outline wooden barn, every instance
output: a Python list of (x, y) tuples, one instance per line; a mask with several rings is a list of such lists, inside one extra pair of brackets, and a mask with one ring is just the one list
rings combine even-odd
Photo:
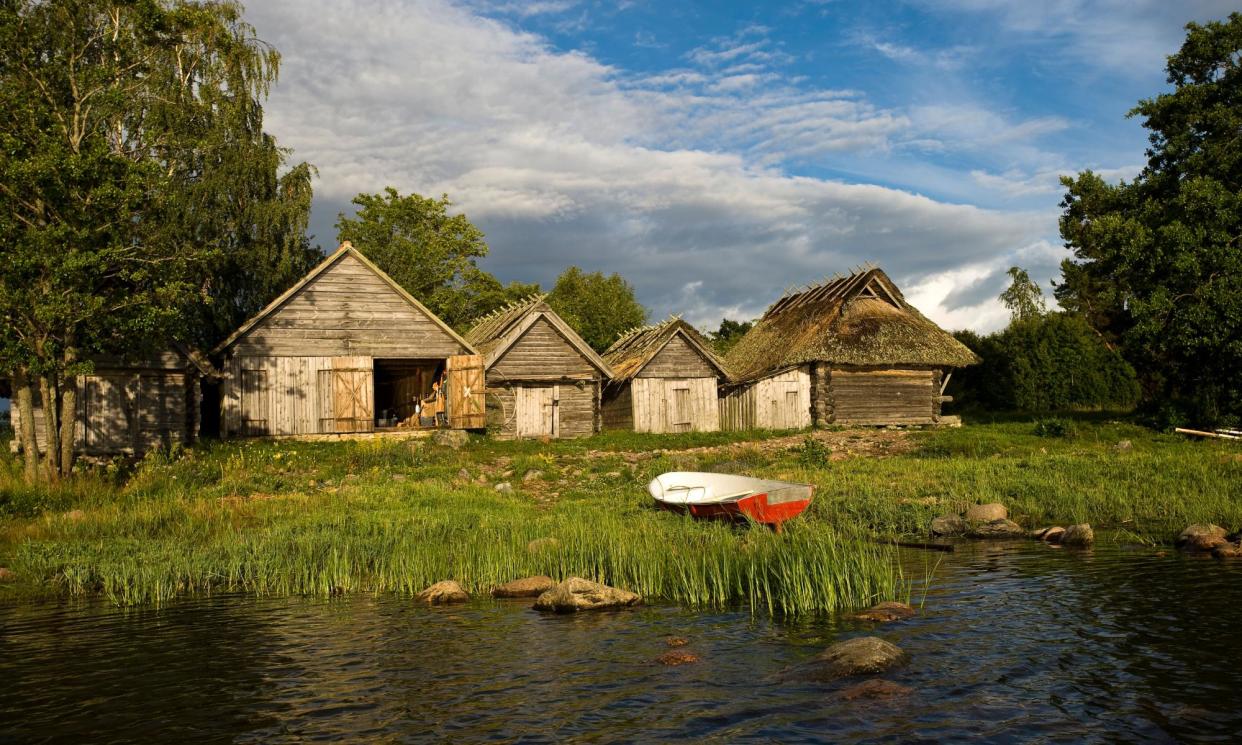
[[(217, 376), (205, 356), (182, 345), (172, 345), (163, 351), (133, 359), (105, 357), (95, 359), (93, 372), (76, 379), (75, 441), (77, 453), (89, 456), (141, 455), (149, 450), (193, 443), (199, 435), (202, 383)], [(36, 440), (41, 450), (46, 446), (46, 425), (36, 386), (35, 393), (35, 417)], [(15, 397), (12, 402), (12, 422), (15, 429), (19, 427), (20, 403)], [(20, 447), (19, 437), (14, 437), (10, 447), (15, 453)]]
[(600, 356), (546, 304), (544, 295), (535, 295), (500, 309), (475, 321), (466, 338), (482, 356), (486, 373), (488, 424), (502, 438), (527, 437), (578, 437), (591, 435), (600, 429), (602, 387), (611, 377), (611, 370)]
[(944, 388), (953, 369), (979, 362), (975, 354), (912, 307), (889, 277), (879, 268), (870, 267), (786, 295), (778, 300), (726, 356), (726, 363), (736, 379), (724, 389), (720, 405), (725, 429), (792, 428), (833, 424), (884, 425), (927, 425), (939, 421)]
[(625, 334), (605, 352), (604, 358), (613, 371), (613, 380), (605, 389), (603, 405), (604, 428), (656, 433), (720, 430), (718, 385), (728, 378), (724, 365), (693, 326), (676, 316), (659, 324), (635, 329)]
[(220, 361), (220, 428), (222, 436), (274, 436), (332, 434), (441, 427), (469, 429), (485, 427), (483, 365), (472, 346), (347, 242), (235, 332), (212, 352)]

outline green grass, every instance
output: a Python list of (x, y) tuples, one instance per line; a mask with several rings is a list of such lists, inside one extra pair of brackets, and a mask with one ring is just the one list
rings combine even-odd
[[(1105, 541), (1166, 543), (1187, 523), (1205, 521), (1236, 528), (1242, 523), (1242, 446), (1222, 441), (1194, 442), (1116, 422), (1083, 418), (1064, 436), (1038, 437), (1034, 421), (1011, 420), (899, 437), (867, 430), (830, 431), (772, 442), (773, 433), (722, 433), (668, 436), (610, 434), (573, 442), (499, 442), (476, 437), (461, 451), (389, 441), (331, 443), (255, 442), (205, 444), (175, 456), (151, 456), (132, 469), (94, 469), (51, 491), (20, 485), (20, 464), (0, 458), (0, 564), (13, 570), (18, 581), (0, 584), (0, 596), (101, 595), (118, 604), (160, 603), (181, 593), (240, 591), (263, 594), (414, 593), (436, 580), (454, 578), (476, 593), (525, 575), (583, 576), (691, 607), (747, 603), (760, 612), (801, 613), (856, 606), (909, 594), (892, 551), (874, 538), (923, 533), (930, 518), (981, 502), (1002, 501), (1026, 527), (1091, 521)], [(650, 509), (643, 485), (665, 470), (706, 468), (725, 462), (756, 475), (808, 481), (819, 486), (813, 507), (784, 533), (692, 521)], [(498, 481), (511, 482), (515, 492), (504, 495), (493, 488)], [(840, 457), (862, 447), (872, 455)]]

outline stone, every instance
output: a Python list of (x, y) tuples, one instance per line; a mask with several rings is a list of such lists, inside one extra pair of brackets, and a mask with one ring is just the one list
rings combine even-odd
[(1036, 538), (1048, 543), (1060, 543), (1066, 531), (1064, 527), (1054, 526), (1038, 531), (1035, 535)]
[(849, 701), (861, 699), (871, 700), (892, 698), (909, 695), (914, 689), (885, 679), (869, 679), (843, 689), (839, 694), (840, 698)]
[(1007, 508), (1003, 504), (997, 503), (988, 503), (990, 504), (974, 505), (968, 508), (962, 517), (968, 522), (990, 522), (998, 520), (1003, 520), (1008, 518)]
[(1210, 551), (1227, 542), (1225, 529), (1213, 524), (1192, 524), (1180, 533), (1175, 542), (1175, 546), (1185, 551)]
[(0, 582), (11, 582), (16, 580), (16, 573), (5, 567), (0, 567)]
[(905, 603), (890, 601), (886, 601), (878, 604), (868, 609), (852, 614), (850, 619), (882, 623), (906, 619), (916, 615), (916, 610), (911, 606)]
[(431, 438), (431, 443), (437, 446), (446, 447), (456, 451), (468, 443), (468, 436), (466, 432), (462, 430), (450, 429), (442, 429), (434, 432)]
[(463, 467), (458, 471), (457, 476), (458, 479), (464, 482), (467, 482), (471, 480), (471, 476), (469, 471)]
[(781, 677), (818, 682), (827, 682), (855, 675), (880, 673), (907, 661), (907, 655), (896, 645), (874, 636), (854, 638), (831, 645), (810, 661), (788, 668)]
[(561, 613), (619, 608), (636, 605), (641, 601), (640, 596), (634, 593), (576, 577), (570, 577), (538, 597), (533, 607), (537, 610)]
[(553, 588), (557, 584), (549, 577), (540, 575), (528, 577), (512, 581), (495, 587), (492, 592), (493, 596), (499, 598), (513, 598), (536, 597)]
[(1238, 558), (1242, 558), (1242, 541), (1235, 543), (1225, 543), (1214, 548), (1212, 552), (1213, 557), (1220, 559)]
[(469, 600), (469, 594), (455, 581), (447, 580), (433, 584), (422, 591), (415, 596), (417, 600), (433, 604), (444, 604), (465, 602)]
[(74, 522), (79, 522), (85, 519), (86, 514), (83, 510), (75, 509), (64, 513), (63, 517), (68, 520)]
[(501, 482), (496, 484), (494, 488), (497, 492), (504, 494), (509, 494), (513, 492), (513, 486), (508, 482)]
[(522, 478), (522, 483), (528, 483), (540, 478), (543, 476), (543, 472), (538, 470), (533, 470), (527, 472)]
[(1114, 450), (1118, 452), (1130, 452), (1133, 448), (1132, 442), (1129, 440), (1121, 440), (1114, 445)]
[(1068, 526), (1061, 534), (1059, 544), (1066, 546), (1078, 546), (1080, 547), (1092, 545), (1094, 541), (1094, 533), (1092, 527), (1088, 524), (1077, 524)]
[(1007, 519), (997, 519), (991, 521), (970, 525), (966, 535), (971, 538), (998, 539), (1023, 538), (1028, 534), (1021, 526)]
[(966, 524), (962, 518), (956, 515), (948, 515), (935, 518), (931, 521), (930, 528), (931, 534), (937, 536), (946, 536), (959, 535), (965, 532), (966, 528)]
[(673, 650), (664, 653), (657, 657), (656, 661), (660, 664), (668, 666), (677, 666), (696, 663), (701, 659), (695, 654), (682, 650)]
[(541, 537), (528, 542), (527, 547), (528, 552), (537, 553), (554, 548), (561, 543), (556, 538), (550, 537)]
[(688, 645), (689, 641), (686, 637), (671, 636), (665, 639), (666, 646), (672, 648)]

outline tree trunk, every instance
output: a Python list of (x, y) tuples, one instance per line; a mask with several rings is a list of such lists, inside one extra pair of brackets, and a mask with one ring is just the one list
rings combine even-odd
[(39, 450), (37, 441), (34, 408), (34, 391), (28, 375), (23, 369), (15, 372), (14, 381), (16, 389), (19, 412), (18, 433), (20, 446), (23, 452), (25, 480), (33, 485), (38, 479)]
[(59, 480), (60, 468), (60, 430), (58, 424), (59, 404), (55, 380), (45, 373), (39, 377), (40, 389), (45, 425), (45, 446), (46, 450), (45, 463), (48, 480), (53, 483)]
[(76, 413), (76, 378), (71, 378), (61, 383), (61, 413), (59, 419), (61, 428), (60, 437), (60, 475), (65, 478), (71, 475), (76, 455), (75, 448), (76, 425), (77, 421)]

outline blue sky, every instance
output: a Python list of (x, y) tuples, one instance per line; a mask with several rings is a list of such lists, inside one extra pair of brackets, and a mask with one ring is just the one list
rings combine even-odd
[(771, 3), (422, 0), (265, 0), (248, 5), (250, 22), (284, 54), (282, 76), (268, 104), (268, 128), (294, 155), (320, 168), (312, 230), (326, 248), (335, 244), (334, 221), (355, 193), (385, 188), (449, 195), (487, 234), (492, 253), (483, 265), (502, 278), (551, 283), (567, 264), (625, 274), (655, 317), (678, 311), (701, 326), (757, 315), (785, 289), (870, 261), (881, 264), (925, 313), (949, 328), (997, 329), (1007, 318), (996, 301), (1006, 267), (1021, 264), (1046, 283), (1065, 254), (1057, 238), (1059, 175), (1092, 168), (1113, 179), (1132, 177), (1144, 161), (1145, 132), (1124, 114), (1140, 99), (1165, 89), (1163, 58), (1178, 47), (1186, 21), (1223, 18), (1233, 7), (1224, 2), (917, 0), (889, 3), (792, 1)]

